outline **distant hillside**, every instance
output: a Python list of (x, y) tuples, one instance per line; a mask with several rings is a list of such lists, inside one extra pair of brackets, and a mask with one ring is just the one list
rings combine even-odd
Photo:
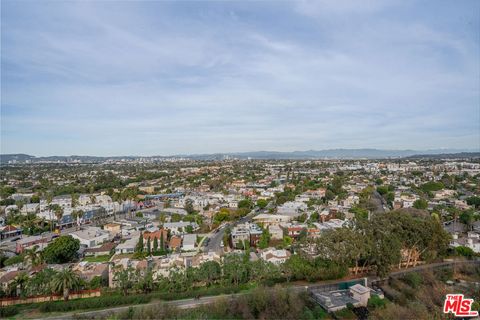
[(313, 150), (288, 152), (264, 151), (229, 153), (199, 154), (190, 154), (167, 156), (122, 156), (108, 157), (86, 156), (57, 156), (37, 157), (25, 154), (6, 154), (0, 155), (0, 162), (3, 164), (11, 162), (39, 162), (43, 161), (54, 162), (67, 162), (76, 161), (96, 163), (108, 160), (125, 159), (144, 159), (183, 158), (195, 160), (220, 160), (228, 158), (245, 159), (290, 159), (294, 160), (309, 159), (377, 159), (400, 158), (409, 158), (413, 159), (422, 158), (465, 158), (480, 157), (480, 152), (468, 152), (471, 150), (438, 149), (422, 151), (414, 150), (392, 150), (370, 149), (328, 149), (326, 150)]
[(222, 159), (229, 157), (243, 159), (251, 158), (252, 159), (363, 159), (374, 159), (397, 158), (401, 158), (422, 155), (428, 155), (449, 154), (453, 153), (457, 154), (466, 150), (444, 149), (420, 151), (416, 150), (392, 150), (370, 149), (329, 149), (325, 150), (316, 150), (300, 151), (286, 152), (266, 151), (248, 152), (238, 153), (216, 154), (182, 155), (182, 157), (205, 160), (212, 159)]
[(30, 155), (24, 154), (0, 154), (0, 161), (1, 163), (5, 163), (10, 161), (14, 161), (24, 162), (27, 160), (31, 160), (35, 158), (35, 157)]
[(458, 153), (454, 153), (444, 154), (446, 153), (438, 154), (419, 154), (407, 157), (409, 159), (450, 159), (463, 158), (461, 159), (470, 158), (480, 158), (480, 152), (462, 152)]

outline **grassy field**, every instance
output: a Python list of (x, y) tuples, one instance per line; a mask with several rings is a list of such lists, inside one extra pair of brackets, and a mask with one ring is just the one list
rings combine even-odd
[(92, 256), (86, 257), (82, 260), (84, 261), (91, 262), (108, 262), (110, 260), (111, 256), (112, 255), (103, 255), (99, 256)]

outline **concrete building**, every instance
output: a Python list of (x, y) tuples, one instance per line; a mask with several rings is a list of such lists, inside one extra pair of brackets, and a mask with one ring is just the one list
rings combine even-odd
[(190, 251), (195, 250), (195, 246), (197, 234), (185, 234), (183, 237), (182, 250), (185, 251)]
[(109, 240), (110, 240), (110, 236), (109, 232), (101, 229), (97, 227), (88, 227), (81, 230), (70, 233), (72, 237), (79, 240), (80, 244), (88, 248), (94, 247), (99, 245)]

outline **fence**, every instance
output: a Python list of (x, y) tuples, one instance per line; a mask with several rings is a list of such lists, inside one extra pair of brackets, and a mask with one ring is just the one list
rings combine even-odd
[[(53, 294), (51, 295), (42, 295), (23, 298), (0, 298), (0, 307), (11, 306), (9, 305), (25, 304), (38, 303), (52, 301), (58, 301), (63, 300), (63, 294)], [(95, 289), (93, 290), (84, 290), (76, 292), (72, 292), (69, 296), (69, 299), (75, 299), (84, 298), (97, 297), (101, 296), (101, 289)]]

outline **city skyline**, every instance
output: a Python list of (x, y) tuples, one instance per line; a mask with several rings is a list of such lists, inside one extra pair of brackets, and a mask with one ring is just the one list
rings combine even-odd
[(346, 148), (409, 149), (420, 150), (446, 148), (480, 150), (480, 123), (479, 2), (467, 0), (460, 5), (442, 1), (431, 3), (404, 1), (331, 2), (181, 2), (62, 2), (46, 3), (2, 1), (1, 110), (1, 153), (25, 153), (39, 156), (76, 154), (105, 156), (120, 155), (159, 155), (225, 153), (260, 150), (290, 151)]

